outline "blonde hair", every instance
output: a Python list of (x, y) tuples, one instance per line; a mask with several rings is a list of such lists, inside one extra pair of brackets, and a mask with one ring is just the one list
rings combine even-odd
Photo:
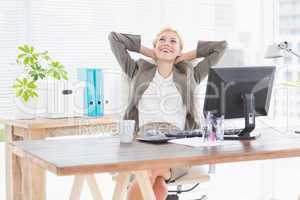
[(158, 39), (161, 34), (168, 31), (172, 32), (176, 34), (179, 40), (180, 49), (182, 50), (183, 48), (183, 41), (181, 36), (178, 31), (174, 29), (171, 27), (165, 27), (161, 29), (159, 33), (158, 33), (153, 41), (153, 47), (155, 47)]

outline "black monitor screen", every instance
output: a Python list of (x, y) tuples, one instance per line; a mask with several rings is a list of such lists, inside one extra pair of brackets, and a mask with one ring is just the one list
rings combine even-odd
[(210, 69), (206, 91), (206, 94), (204, 106), (204, 111), (211, 111), (214, 115), (218, 116), (224, 115), (225, 119), (240, 118), (244, 117), (244, 104), (242, 98), (242, 94), (253, 94), (254, 98), (255, 115), (267, 115), (269, 107), (275, 70), (275, 66), (268, 66), (264, 67), (214, 67)]

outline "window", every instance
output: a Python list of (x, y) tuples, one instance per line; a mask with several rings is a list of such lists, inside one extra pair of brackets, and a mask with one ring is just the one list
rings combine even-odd
[[(300, 54), (300, 42), (298, 42), (296, 51), (298, 52), (296, 52), (299, 56)], [(300, 64), (300, 57), (298, 57), (298, 64)], [(300, 81), (300, 76), (299, 79)], [(300, 22), (299, 21), (299, 23), (300, 23)]]
[(284, 58), (284, 63), (287, 64), (291, 64), (293, 58), (292, 55), (286, 55)]
[[(278, 9), (275, 13), (275, 18), (279, 20), (279, 24), (276, 27), (275, 32), (277, 36), (276, 41), (282, 41), (289, 40), (290, 44), (294, 44), (290, 47), (297, 53), (299, 52), (300, 48), (300, 30), (298, 25), (300, 21), (300, 9), (299, 11), (300, 2), (296, 0), (276, 0), (273, 2), (278, 3)], [(288, 119), (290, 122), (290, 126), (297, 125), (292, 123), (300, 120), (299, 114), (300, 110), (299, 104), (300, 104), (299, 94), (294, 91), (299, 89), (291, 86), (285, 87), (286, 93), (285, 92), (286, 97), (283, 96), (277, 97), (279, 102), (282, 101), (282, 105), (286, 107)], [(284, 57), (282, 65), (289, 68), (288, 73), (286, 70), (282, 70), (276, 73), (285, 73), (278, 82), (291, 81), (292, 83), (295, 81), (300, 80), (299, 67), (300, 59), (295, 56), (290, 54)], [(289, 101), (283, 103), (285, 97)]]
[[(245, 1), (227, 0), (217, 0), (213, 1), (207, 0), (193, 0), (184, 3), (173, 0), (162, 0), (144, 1), (138, 0), (126, 1), (116, 0), (112, 1), (106, 0), (101, 1), (95, 0), (78, 1), (64, 0), (1, 0), (0, 11), (0, 46), (1, 50), (0, 59), (0, 115), (11, 112), (12, 106), (10, 97), (12, 93), (11, 86), (18, 70), (14, 65), (17, 45), (26, 43), (30, 44), (41, 50), (48, 50), (51, 56), (64, 64), (69, 71), (70, 79), (76, 79), (76, 68), (89, 66), (116, 69), (120, 69), (110, 50), (107, 38), (109, 32), (113, 30), (117, 31), (142, 34), (142, 44), (151, 47), (152, 40), (161, 27), (167, 25), (174, 26), (183, 36), (185, 43), (184, 51), (195, 48), (197, 40), (227, 40), (229, 44), (228, 50), (219, 64), (231, 66), (254, 65), (263, 65), (264, 46), (272, 34), (269, 32), (270, 19), (261, 20), (265, 13), (272, 16), (268, 13), (272, 10), (272, 6), (262, 6), (268, 2), (260, 0)], [(291, 1), (285, 0), (274, 0), (279, 2), (280, 11), (275, 15), (283, 21), (276, 25), (278, 38), (275, 39), (279, 41), (289, 32), (289, 27), (294, 23), (288, 15), (292, 13), (288, 10), (292, 8)], [(287, 32), (279, 33), (280, 27)], [(278, 60), (276, 65), (281, 65)], [(133, 12), (123, 12), (129, 10)]]
[[(12, 93), (11, 86), (18, 70), (14, 64), (18, 46), (25, 43), (32, 45), (41, 50), (48, 50), (51, 56), (66, 66), (71, 80), (76, 78), (76, 67), (95, 67), (119, 69), (118, 65), (110, 50), (107, 36), (112, 30), (142, 35), (142, 43), (151, 48), (152, 39), (162, 26), (172, 25), (182, 33), (185, 42), (185, 50), (195, 49), (197, 40), (217, 40), (225, 39), (232, 43), (239, 43), (238, 39), (234, 39), (239, 35), (240, 30), (236, 31), (236, 25), (242, 22), (235, 23), (236, 13), (235, 0), (224, 1), (218, 0), (214, 1), (206, 0), (193, 0), (188, 3), (180, 3), (174, 0), (164, 0), (142, 1), (138, 0), (126, 1), (116, 0), (112, 1), (106, 0), (101, 1), (95, 0), (78, 1), (64, 0), (1, 0), (0, 11), (0, 45), (1, 51), (0, 64), (0, 115), (11, 112), (12, 106), (10, 97)], [(240, 34), (244, 45), (250, 44), (248, 55), (254, 52), (255, 45), (248, 41), (256, 41), (251, 27), (245, 33)], [(243, 10), (247, 10), (245, 5)]]
[(15, 65), (15, 61), (17, 52), (17, 47), (19, 44), (24, 42), (25, 38), (24, 34), (25, 24), (23, 13), (22, 11), (24, 7), (24, 2), (17, 0), (1, 0), (0, 7), (0, 70), (0, 114), (3, 116), (10, 115), (12, 112), (12, 100), (11, 96), (13, 95), (12, 90), (12, 86), (14, 81), (15, 75), (19, 72)]

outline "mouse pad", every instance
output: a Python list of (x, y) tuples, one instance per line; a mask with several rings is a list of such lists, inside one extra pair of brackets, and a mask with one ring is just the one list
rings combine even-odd
[(154, 143), (166, 143), (170, 140), (175, 138), (169, 137), (139, 137), (135, 139), (141, 142)]

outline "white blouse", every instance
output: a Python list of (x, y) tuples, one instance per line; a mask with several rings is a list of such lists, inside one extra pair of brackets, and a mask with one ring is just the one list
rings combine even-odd
[(176, 126), (182, 130), (184, 130), (186, 117), (186, 107), (183, 103), (182, 98), (173, 80), (173, 74), (166, 78), (162, 77), (156, 69), (156, 73), (152, 82), (150, 82), (149, 86), (145, 91), (138, 104), (139, 124), (139, 128), (148, 123), (155, 122), (167, 122), (172, 124)]

